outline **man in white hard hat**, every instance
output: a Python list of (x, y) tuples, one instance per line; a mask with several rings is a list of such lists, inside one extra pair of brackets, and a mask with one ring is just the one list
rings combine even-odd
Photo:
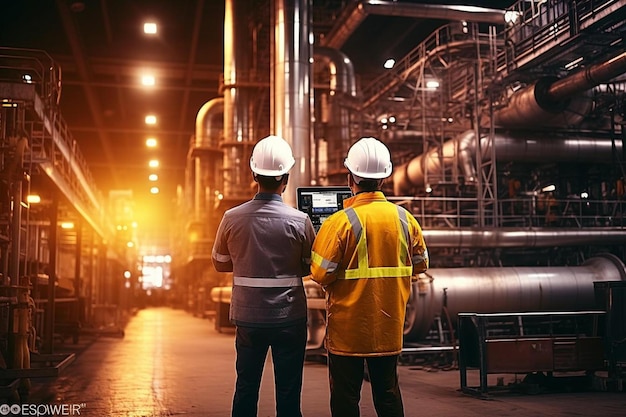
[(259, 190), (252, 200), (226, 211), (219, 226), (212, 252), (212, 261), (217, 271), (234, 273), (229, 319), (236, 325), (236, 366), (237, 378), (231, 416), (256, 416), (260, 384), (267, 353), (271, 347), (274, 369), (277, 416), (301, 416), (301, 387), (307, 336), (306, 319), (307, 315), (306, 300), (302, 278), (310, 273), (310, 257), (315, 231), (309, 217), (304, 213), (283, 203), (281, 196), (287, 184), (290, 170), (295, 163), (291, 148), (284, 139), (271, 135), (258, 142), (253, 149), (250, 166)]
[(331, 414), (335, 417), (358, 417), (360, 395), (366, 362), (370, 380), (375, 408), (379, 417), (396, 417), (404, 415), (402, 399), (397, 377), (397, 363), (402, 347), (405, 312), (411, 289), (411, 277), (428, 269), (428, 255), (421, 228), (417, 221), (407, 210), (386, 200), (381, 190), (383, 181), (392, 174), (392, 163), (388, 148), (376, 138), (368, 137), (359, 140), (350, 149), (344, 163), (348, 170), (348, 183), (354, 196), (344, 201), (344, 210), (335, 213), (323, 223), (314, 242), (311, 267), (312, 278), (326, 289), (327, 323), (326, 347), (328, 352)]

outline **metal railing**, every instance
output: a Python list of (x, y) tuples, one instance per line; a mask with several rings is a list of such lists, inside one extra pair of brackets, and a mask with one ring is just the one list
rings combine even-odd
[(34, 110), (35, 115), (26, 119), (24, 127), (29, 137), (29, 147), (26, 157), (29, 163), (40, 165), (65, 194), (68, 199), (91, 224), (101, 236), (108, 228), (112, 232), (112, 226), (105, 227), (105, 215), (102, 195), (95, 185), (95, 181), (84, 157), (59, 111), (58, 106), (61, 96), (61, 69), (46, 52), (38, 50), (0, 47), (0, 80), (3, 105), (20, 105), (21, 101)]
[[(557, 199), (547, 199), (539, 195), (509, 199), (501, 199), (496, 202), (498, 213), (495, 219), (496, 223), (488, 226), (497, 227), (529, 227), (584, 228), (611, 228), (626, 229), (626, 199), (613, 199), (595, 200), (579, 198)], [(476, 198), (426, 197), (399, 197), (389, 196), (388, 200), (405, 207), (412, 213), (424, 228), (457, 228), (476, 227), (480, 225), (480, 215)]]

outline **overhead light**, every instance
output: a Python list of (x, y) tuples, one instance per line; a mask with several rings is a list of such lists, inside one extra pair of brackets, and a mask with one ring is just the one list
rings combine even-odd
[(157, 32), (157, 24), (153, 22), (148, 22), (144, 23), (144, 33), (147, 34), (156, 34)]
[(564, 67), (568, 71), (576, 67), (579, 63), (583, 61), (584, 57), (580, 57), (566, 64)]
[(389, 69), (393, 68), (395, 64), (395, 59), (391, 58), (390, 58), (386, 60), (384, 64), (384, 68)]
[(158, 187), (151, 187), (150, 190), (151, 193), (154, 194), (158, 194), (159, 192), (160, 191)]
[(155, 77), (153, 75), (149, 74), (144, 74), (146, 75), (142, 75), (141, 79), (142, 85), (147, 86), (154, 86), (156, 83)]
[(61, 226), (62, 229), (73, 229), (74, 227), (74, 223), (72, 222), (62, 222), (60, 226)]
[(156, 174), (150, 174), (148, 178), (150, 182), (151, 181), (154, 182), (158, 180), (158, 175)]
[(24, 74), (22, 77), (24, 83), (31, 84), (33, 83), (32, 76), (29, 74)]
[(32, 204), (37, 204), (41, 202), (41, 197), (38, 195), (27, 195), (26, 200), (27, 203)]
[(149, 125), (155, 125), (157, 121), (157, 119), (155, 115), (147, 115), (145, 118), (145, 123)]
[(156, 147), (157, 145), (157, 140), (154, 138), (148, 138), (146, 141), (146, 146), (152, 148)]
[(516, 23), (519, 19), (520, 15), (520, 13), (516, 11), (507, 11), (504, 13), (504, 17), (505, 23), (511, 24), (511, 25)]
[(159, 161), (157, 160), (150, 160), (149, 163), (149, 167), (150, 167), (154, 168), (159, 167)]
[(426, 88), (429, 89), (437, 89), (440, 85), (438, 81), (436, 80), (428, 80), (426, 83)]

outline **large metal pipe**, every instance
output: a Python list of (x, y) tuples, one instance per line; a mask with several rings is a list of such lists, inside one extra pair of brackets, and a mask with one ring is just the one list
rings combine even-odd
[[(533, 162), (537, 163), (546, 162), (564, 162), (605, 163), (610, 162), (614, 145), (617, 152), (621, 152), (621, 143), (612, 141), (606, 138), (578, 137), (548, 137), (539, 135), (513, 134), (496, 134), (493, 142), (496, 149), (496, 159), (502, 161)], [(476, 170), (474, 164), (476, 143), (474, 131), (468, 131), (445, 143), (442, 148), (433, 148), (426, 153), (418, 156), (407, 163), (394, 169), (393, 180), (394, 194), (398, 196), (409, 194), (413, 188), (421, 188), (425, 186), (426, 177), (443, 171), (443, 166), (455, 163), (459, 164), (460, 173), (465, 177), (466, 182), (472, 182), (476, 177)]]
[(427, 336), (436, 318), (447, 312), (445, 319), (449, 317), (454, 326), (458, 313), (465, 312), (477, 313), (516, 312), (575, 311), (595, 309), (594, 281), (615, 281), (626, 280), (626, 267), (620, 259), (613, 255), (607, 254), (590, 259), (581, 266), (571, 267), (454, 268), (444, 269), (432, 268), (414, 284), (405, 322), (405, 337), (409, 340), (419, 340)]
[(534, 125), (549, 125), (556, 115), (567, 113), (585, 115), (590, 108), (590, 101), (579, 96), (584, 92), (602, 83), (610, 80), (626, 72), (626, 52), (604, 62), (590, 66), (562, 79), (547, 78), (541, 79), (526, 88), (519, 91), (512, 95), (506, 106), (495, 112), (494, 117), (495, 124), (502, 127), (526, 127), (531, 120)]
[(251, 190), (249, 185), (251, 181), (249, 169), (249, 152), (255, 141), (253, 129), (253, 118), (249, 111), (253, 101), (250, 83), (256, 76), (250, 54), (253, 48), (249, 32), (248, 17), (252, 12), (253, 2), (246, 0), (225, 0), (224, 29), (224, 138), (221, 144), (223, 151), (223, 176), (224, 182), (223, 193), (225, 199), (235, 201), (249, 198)]
[(423, 232), (429, 248), (523, 248), (536, 247), (575, 246), (602, 243), (607, 245), (618, 244), (626, 242), (626, 230), (602, 229), (595, 228), (591, 229), (568, 229), (548, 230), (521, 228), (491, 229), (468, 229), (464, 230), (450, 229), (428, 229)]
[(610, 59), (605, 62), (590, 66), (567, 77), (552, 83), (547, 90), (548, 98), (556, 101), (566, 99), (602, 83), (610, 80), (626, 72), (626, 51), (619, 55)]
[(587, 117), (593, 107), (593, 100), (582, 93), (578, 96), (558, 99), (551, 98), (547, 92), (554, 80), (546, 78), (539, 80), (527, 88), (520, 91), (511, 96), (506, 106), (494, 113), (494, 122), (496, 126), (507, 128), (527, 128), (531, 119), (534, 126), (549, 127), (560, 127), (577, 126)]
[(322, 40), (322, 45), (338, 49), (342, 46), (368, 15), (398, 16), (425, 19), (438, 19), (454, 21), (482, 22), (496, 24), (504, 24), (505, 10), (486, 8), (474, 6), (456, 5), (418, 4), (376, 0), (360, 0), (349, 4), (338, 18), (332, 30)]
[(323, 129), (322, 135), (328, 144), (327, 151), (327, 175), (329, 184), (343, 184), (345, 180), (345, 170), (343, 166), (343, 161), (352, 141), (350, 134), (350, 108), (341, 105), (341, 98), (353, 98), (357, 95), (354, 68), (351, 60), (343, 53), (335, 49), (317, 46), (314, 49), (314, 61), (321, 64), (329, 76), (329, 84), (328, 89), (319, 89), (323, 91), (316, 91), (316, 121)]
[(216, 97), (206, 102), (199, 110), (196, 117), (195, 132), (195, 147), (218, 147), (224, 126), (224, 97)]
[(311, 100), (310, 87), (312, 48), (309, 37), (310, 17), (307, 0), (274, 0), (273, 59), (271, 63), (271, 87), (272, 129), (275, 134), (281, 136), (291, 144), (296, 161), (296, 165), (290, 173), (290, 181), (283, 195), (284, 202), (295, 207), (295, 189), (299, 186), (309, 185), (311, 181), (311, 172), (310, 161), (312, 137), (311, 124)]
[[(192, 152), (197, 152), (193, 158), (194, 164), (194, 194), (193, 198), (194, 206), (194, 214), (196, 219), (200, 219), (206, 211), (208, 202), (212, 197), (209, 192), (213, 190), (221, 189), (221, 152), (215, 152), (222, 138), (224, 123), (224, 100), (221, 96), (210, 100), (203, 105), (198, 112), (196, 119), (195, 134), (195, 140)], [(213, 149), (212, 153), (203, 152), (202, 149)]]

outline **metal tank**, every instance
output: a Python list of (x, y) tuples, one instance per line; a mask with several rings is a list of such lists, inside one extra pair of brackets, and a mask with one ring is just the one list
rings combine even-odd
[(611, 254), (606, 254), (589, 259), (582, 266), (572, 267), (518, 267), (460, 268), (430, 269), (413, 284), (412, 292), (407, 309), (404, 334), (407, 341), (413, 341), (426, 338), (438, 317), (444, 320), (450, 319), (452, 327), (456, 326), (457, 315), (462, 312), (479, 313), (535, 312), (548, 311), (581, 311), (595, 308), (594, 282), (626, 280), (626, 266), (619, 258)]

